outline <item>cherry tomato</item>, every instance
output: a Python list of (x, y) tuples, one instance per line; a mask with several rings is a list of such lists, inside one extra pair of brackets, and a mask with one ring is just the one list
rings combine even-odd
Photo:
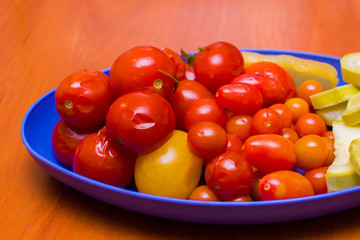
[(268, 77), (264, 75), (258, 74), (254, 74), (244, 73), (234, 78), (231, 82), (232, 83), (240, 83), (247, 84), (251, 85), (255, 87), (261, 92), (263, 99), (263, 107), (267, 107), (280, 101), (282, 96), (284, 95), (284, 90), (282, 85), (277, 79)]
[(324, 165), (326, 166), (330, 166), (333, 162), (335, 157), (334, 150), (335, 152), (334, 141), (334, 140), (328, 137), (323, 137), (325, 136), (321, 137), (324, 139), (328, 146), (329, 152), (329, 154), (326, 160)]
[(252, 166), (256, 168), (260, 171), (265, 174), (276, 171), (281, 170), (291, 170), (294, 168), (296, 161), (296, 153), (294, 144), (291, 141), (280, 135), (272, 134), (262, 134), (258, 135), (254, 135), (250, 137), (244, 142), (243, 147), (243, 154), (245, 158), (249, 161)]
[(265, 174), (259, 171), (258, 169), (254, 168), (253, 167), (254, 179), (254, 183), (252, 188), (249, 193), (250, 197), (255, 201), (260, 201), (261, 199), (259, 191), (259, 185), (262, 178)]
[(326, 193), (328, 192), (327, 187), (325, 176), (326, 173), (328, 168), (327, 166), (323, 166), (325, 167), (316, 168), (309, 171), (304, 174), (305, 177), (309, 180), (313, 187), (315, 195), (316, 194), (321, 194)]
[(326, 125), (323, 119), (318, 115), (314, 113), (306, 113), (301, 116), (300, 116), (295, 125), (295, 129), (299, 136), (301, 137), (306, 135), (313, 134), (320, 136), (324, 134), (326, 129)]
[(318, 81), (314, 80), (307, 80), (300, 84), (297, 90), (297, 97), (304, 99), (309, 105), (310, 106), (312, 106), (312, 103), (310, 99), (310, 96), (314, 94), (322, 92), (324, 90), (322, 86)]
[(250, 195), (248, 194), (241, 196), (231, 199), (230, 199), (226, 201), (239, 202), (243, 202), (252, 201), (252, 199)]
[(292, 114), (292, 119), (293, 123), (296, 123), (300, 116), (306, 113), (309, 113), (310, 111), (309, 105), (306, 101), (301, 98), (294, 97), (287, 100), (286, 101), (284, 104), (289, 108)]
[(216, 42), (211, 44), (210, 44), (203, 48), (199, 52), (196, 56), (194, 64), (194, 71), (197, 82), (198, 81), (208, 88), (211, 92), (215, 93), (219, 87), (229, 83), (235, 77), (239, 75), (243, 72), (244, 66), (244, 60), (242, 54), (238, 48), (231, 44), (226, 42)]
[(140, 192), (161, 196), (187, 199), (193, 191), (198, 186), (201, 176), (203, 163), (202, 159), (197, 157), (190, 152), (187, 146), (187, 133), (179, 130), (175, 130), (174, 133), (168, 141), (154, 151), (144, 155), (139, 155), (136, 160), (134, 177), (137, 188)]
[(190, 195), (188, 199), (191, 200), (211, 201), (220, 201), (213, 192), (209, 189), (207, 185), (201, 185), (199, 186), (193, 190), (193, 191)]
[(329, 147), (325, 140), (321, 137), (317, 135), (305, 135), (298, 140), (295, 144), (296, 153), (297, 155), (296, 166), (301, 169), (305, 171), (324, 166), (329, 154)]
[(113, 103), (108, 111), (106, 118), (106, 125), (109, 131), (120, 141), (130, 148), (137, 152), (148, 151), (152, 151), (166, 141), (170, 136), (175, 128), (175, 116), (170, 104), (162, 97), (160, 95), (149, 92), (131, 92), (120, 97)]
[(56, 124), (53, 129), (52, 136), (52, 148), (57, 159), (63, 164), (72, 167), (75, 150), (80, 141), (90, 134), (99, 131), (101, 127), (87, 128), (78, 128), (68, 125), (64, 119), (60, 119)]
[(185, 74), (185, 79), (190, 80), (196, 80), (195, 73), (194, 74), (194, 69), (187, 64), (185, 64), (186, 71)]
[(240, 84), (227, 84), (220, 87), (217, 91), (215, 95), (215, 99), (219, 105), (235, 114), (239, 114), (252, 115), (262, 107), (263, 101), (261, 93), (257, 88), (251, 85), (239, 83)]
[(188, 133), (188, 146), (190, 151), (195, 155), (203, 159), (205, 166), (209, 159), (213, 158), (222, 153), (225, 152), (227, 145), (227, 138), (226, 131), (222, 127), (217, 124), (213, 122), (207, 121), (203, 121), (193, 125), (190, 129)]
[(197, 100), (189, 107), (189, 108), (185, 115), (185, 127), (187, 131), (196, 123), (203, 121), (210, 121), (216, 123), (222, 127), (226, 127), (225, 126), (227, 119), (227, 115), (225, 110), (216, 103), (215, 99), (211, 98), (201, 98)]
[(274, 110), (269, 108), (264, 108), (258, 111), (257, 111), (253, 117), (251, 125), (251, 132), (253, 135), (260, 134), (280, 134), (283, 127), (281, 116)]
[(118, 142), (109, 135), (105, 127), (97, 133), (93, 133), (87, 136), (78, 144), (74, 157), (73, 168), (74, 172), (88, 178), (92, 179), (112, 185), (123, 188), (127, 187), (130, 183), (132, 179), (134, 171), (134, 167), (136, 156), (131, 151), (127, 151), (117, 147)]
[(184, 80), (179, 83), (178, 87), (175, 92), (170, 98), (170, 102), (173, 108), (176, 118), (176, 128), (179, 130), (185, 130), (185, 122), (184, 118), (186, 113), (192, 104), (197, 100), (201, 98), (214, 98), (214, 95), (205, 87), (200, 83), (196, 81), (188, 80)]
[(113, 100), (111, 92), (109, 80), (106, 74), (95, 70), (85, 69), (72, 74), (67, 77), (60, 83), (55, 92), (56, 110), (61, 117), (70, 124), (76, 127), (87, 128), (97, 126), (105, 120), (106, 113)]
[(249, 163), (241, 154), (234, 152), (225, 152), (214, 158), (207, 163), (205, 170), (205, 180), (207, 185), (212, 192), (221, 200), (226, 200), (231, 199), (248, 194), (252, 187), (254, 181), (253, 176), (253, 172), (251, 167)]
[(230, 117), (226, 123), (226, 130), (227, 132), (236, 136), (242, 141), (244, 142), (247, 138), (251, 136), (251, 128), (252, 116), (246, 115), (235, 115), (231, 117)]
[(227, 133), (227, 144), (226, 151), (232, 151), (240, 153), (242, 153), (242, 147), (243, 143), (238, 137), (233, 134)]
[(283, 128), (281, 132), (281, 135), (288, 139), (294, 144), (296, 143), (296, 142), (299, 138), (298, 134), (292, 129), (290, 128)]
[(299, 173), (293, 171), (283, 170), (282, 171), (278, 171), (270, 173), (264, 176), (261, 180), (259, 186), (259, 192), (262, 200), (274, 200), (294, 198), (309, 196), (314, 195), (314, 191), (310, 182), (308, 179)]
[(245, 73), (256, 74), (264, 75), (265, 76), (276, 79), (281, 83), (283, 88), (284, 92), (283, 96), (280, 98), (280, 102), (284, 102), (285, 100), (293, 97), (296, 96), (296, 89), (294, 81), (291, 76), (285, 69), (278, 65), (274, 63), (265, 61), (261, 61), (248, 65), (245, 69)]
[(272, 105), (268, 108), (275, 110), (280, 116), (282, 120), (283, 126), (285, 128), (290, 128), (292, 124), (292, 113), (290, 109), (284, 104), (280, 103), (277, 103)]
[(109, 78), (113, 94), (118, 97), (130, 92), (147, 90), (159, 94), (167, 99), (169, 99), (175, 89), (175, 74), (176, 70), (174, 65), (168, 56), (164, 52), (157, 48), (152, 46), (137, 46), (128, 50), (122, 54), (116, 59), (111, 68)]
[(328, 137), (330, 139), (334, 141), (334, 136), (333, 131), (329, 130), (330, 131), (325, 131), (323, 135), (323, 137)]
[(161, 49), (170, 59), (175, 67), (175, 76), (178, 81), (183, 81), (181, 80), (185, 79), (185, 71), (186, 73), (185, 63), (179, 54), (172, 50), (168, 48), (161, 48)]

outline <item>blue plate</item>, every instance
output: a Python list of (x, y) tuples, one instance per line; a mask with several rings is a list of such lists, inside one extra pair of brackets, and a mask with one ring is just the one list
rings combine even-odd
[[(76, 174), (58, 162), (53, 153), (51, 145), (51, 136), (53, 127), (60, 118), (55, 110), (54, 89), (46, 94), (33, 104), (24, 117), (21, 128), (21, 134), (23, 142), (30, 154), (41, 167), (52, 176), (67, 185), (83, 193), (105, 202), (122, 208), (152, 216), (182, 221), (213, 224), (262, 224), (304, 219), (325, 215), (349, 209), (360, 205), (360, 186), (336, 192), (307, 197), (283, 200), (269, 201), (239, 202), (209, 202), (178, 199), (156, 196), (137, 192), (133, 190), (117, 188)], [(344, 84), (340, 75), (340, 58), (323, 55), (289, 51), (250, 49), (242, 49), (246, 51), (253, 51), (265, 54), (290, 54), (295, 56), (329, 63), (337, 69), (339, 76), (339, 85)], [(105, 69), (105, 73), (109, 74), (109, 69)]]

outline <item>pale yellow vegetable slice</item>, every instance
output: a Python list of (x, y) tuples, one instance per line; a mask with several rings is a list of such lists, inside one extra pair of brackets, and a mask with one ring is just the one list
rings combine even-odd
[(342, 115), (342, 119), (346, 125), (352, 126), (360, 123), (360, 92), (359, 92), (349, 99), (346, 109), (343, 113)]
[(297, 87), (302, 83), (307, 80), (312, 79), (317, 81), (322, 84), (325, 91), (334, 87), (338, 84), (337, 71), (332, 65), (325, 63), (317, 61), (301, 58), (286, 54), (274, 55), (270, 55), (262, 54), (251, 52), (242, 51), (243, 56), (244, 58), (245, 66), (256, 62), (263, 61), (268, 61), (273, 62), (285, 68), (292, 76)]
[(340, 86), (318, 93), (310, 96), (310, 99), (313, 105), (314, 109), (319, 110), (317, 109), (322, 109), (327, 107), (334, 106), (341, 103), (346, 102), (353, 96), (359, 92), (359, 89), (354, 86), (351, 84), (347, 84), (345, 85)]
[(341, 70), (343, 79), (343, 81), (354, 85), (360, 87), (360, 52), (356, 52), (358, 53), (353, 53), (347, 54), (341, 58), (340, 62), (341, 66)]
[(347, 106), (347, 102), (343, 102), (334, 106), (327, 107), (316, 111), (316, 114), (320, 116), (324, 121), (327, 126), (332, 126), (332, 123), (333, 121), (342, 120), (342, 115), (345, 110)]
[(334, 145), (335, 150), (334, 154), (335, 156), (334, 161), (329, 167), (325, 176), (327, 187), (329, 192), (341, 190), (353, 187), (360, 185), (360, 176), (356, 172), (354, 168), (350, 162), (350, 155), (349, 148), (351, 141), (355, 139), (360, 138), (360, 124), (353, 127), (346, 126), (342, 120), (338, 121), (334, 121), (332, 126), (335, 140)]
[(350, 155), (350, 162), (354, 168), (357, 174), (360, 175), (360, 138), (358, 138), (352, 141), (351, 141), (349, 149)]

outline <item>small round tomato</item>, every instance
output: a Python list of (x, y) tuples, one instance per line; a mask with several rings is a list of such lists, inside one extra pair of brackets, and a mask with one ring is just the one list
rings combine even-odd
[(175, 72), (176, 70), (174, 65), (170, 59), (164, 52), (157, 48), (152, 46), (137, 46), (128, 50), (119, 56), (112, 65), (109, 76), (112, 91), (115, 96), (118, 97), (130, 92), (148, 90), (169, 99), (175, 89)]
[(252, 115), (262, 107), (263, 101), (262, 95), (260, 91), (255, 87), (251, 85), (241, 83), (237, 84), (227, 84), (220, 87), (217, 91), (215, 95), (215, 99), (219, 105), (235, 114), (239, 114)]
[(191, 200), (211, 201), (220, 201), (213, 192), (209, 189), (207, 185), (201, 185), (199, 186), (193, 190), (188, 199)]
[(261, 180), (259, 186), (259, 190), (260, 196), (262, 200), (274, 200), (294, 198), (310, 196), (314, 195), (314, 191), (312, 186), (309, 180), (305, 177), (299, 173), (293, 171), (283, 170), (282, 171), (278, 171), (270, 173), (264, 176)]
[(200, 83), (196, 81), (190, 80), (182, 80), (179, 84), (174, 94), (170, 97), (170, 102), (173, 108), (176, 118), (176, 129), (181, 130), (185, 130), (185, 117), (186, 113), (192, 104), (197, 100), (201, 98), (214, 98), (214, 95), (205, 87)]
[(226, 150), (227, 144), (227, 138), (226, 131), (222, 127), (217, 124), (213, 122), (207, 121), (203, 121), (193, 125), (190, 129), (188, 133), (188, 146), (190, 151), (195, 155), (203, 159), (205, 166), (209, 159), (213, 158), (222, 153)]
[(253, 117), (251, 125), (251, 132), (253, 135), (260, 134), (280, 134), (283, 127), (281, 116), (274, 110), (269, 108), (263, 108), (256, 112), (254, 116)]
[(254, 168), (253, 167), (254, 179), (254, 183), (252, 188), (250, 192), (249, 193), (250, 197), (255, 201), (260, 201), (261, 199), (259, 191), (259, 185), (262, 178), (265, 174), (259, 171), (258, 169)]
[(326, 193), (328, 192), (327, 187), (325, 176), (326, 173), (328, 168), (327, 166), (323, 166), (325, 167), (316, 168), (306, 172), (304, 175), (310, 182), (312, 184), (314, 191), (315, 194), (321, 194)]
[(294, 144), (296, 143), (296, 142), (299, 138), (298, 134), (292, 129), (290, 128), (283, 128), (281, 132), (281, 135), (288, 139)]
[(300, 117), (302, 115), (310, 112), (309, 104), (304, 100), (301, 98), (295, 97), (287, 100), (286, 101), (284, 104), (289, 108), (292, 114), (292, 119), (293, 123), (297, 123), (296, 122)]
[(281, 103), (278, 103), (271, 105), (269, 108), (276, 111), (280, 116), (282, 120), (283, 126), (285, 128), (290, 128), (292, 124), (292, 113), (291, 111), (285, 104)]
[(296, 121), (295, 128), (295, 129), (299, 136), (300, 137), (311, 134), (315, 134), (316, 135), (321, 136), (325, 133), (326, 129), (326, 125), (323, 119), (318, 115), (314, 113), (306, 113), (299, 117), (300, 118)]
[(307, 80), (300, 84), (297, 90), (297, 97), (304, 99), (309, 105), (310, 106), (312, 106), (312, 103), (310, 99), (310, 96), (321, 92), (324, 90), (323, 87), (318, 81), (314, 80)]
[(325, 136), (321, 137), (324, 139), (328, 146), (329, 152), (329, 154), (325, 162), (325, 166), (329, 166), (333, 163), (335, 156), (334, 152), (335, 150), (334, 144), (334, 140), (328, 137), (323, 137)]
[(242, 152), (242, 147), (243, 143), (238, 137), (233, 134), (227, 133), (227, 144), (226, 151), (232, 151), (240, 153)]
[(251, 128), (252, 116), (246, 115), (235, 115), (230, 117), (226, 123), (226, 130), (227, 132), (236, 136), (242, 141), (244, 142), (247, 138), (251, 136)]
[(231, 199), (248, 194), (252, 187), (254, 181), (253, 176), (253, 172), (251, 166), (247, 160), (240, 154), (235, 152), (225, 152), (214, 158), (207, 163), (205, 170), (205, 180), (207, 185), (212, 192), (221, 200), (226, 200)]
[(252, 201), (252, 199), (250, 195), (249, 194), (245, 194), (247, 195), (244, 195), (237, 197), (227, 200), (227, 201), (238, 202), (245, 202)]
[(87, 128), (79, 128), (73, 127), (66, 123), (66, 120), (60, 119), (56, 124), (52, 132), (52, 148), (54, 152), (56, 158), (63, 164), (69, 166), (73, 166), (73, 160), (76, 148), (80, 141), (90, 134), (99, 131), (101, 127)]
[(160, 95), (149, 92), (131, 92), (120, 97), (113, 103), (108, 111), (106, 118), (106, 125), (108, 129), (117, 139), (136, 152), (149, 151), (153, 150), (165, 142), (172, 133), (175, 128), (175, 116), (170, 104), (162, 97)]
[(329, 147), (324, 138), (317, 135), (305, 135), (295, 142), (295, 147), (297, 155), (296, 166), (301, 169), (305, 171), (324, 166), (329, 154)]
[(201, 176), (203, 163), (202, 159), (197, 157), (190, 152), (187, 146), (187, 133), (179, 130), (175, 130), (174, 133), (168, 141), (154, 151), (144, 155), (139, 155), (136, 160), (134, 177), (136, 186), (139, 192), (162, 196), (187, 199), (193, 191), (198, 186)]
[(293, 97), (296, 96), (296, 87), (293, 79), (289, 73), (283, 68), (275, 63), (265, 61), (261, 61), (248, 65), (245, 69), (245, 73), (256, 74), (264, 75), (265, 76), (276, 79), (281, 83), (283, 88), (284, 92), (283, 96), (280, 98), (280, 102), (284, 102), (285, 100)]
[(189, 107), (189, 108), (185, 115), (185, 127), (187, 131), (196, 123), (203, 121), (210, 121), (216, 123), (222, 127), (226, 127), (225, 126), (227, 119), (227, 115), (225, 110), (216, 103), (215, 99), (211, 98), (201, 98), (197, 100)]
[(108, 109), (113, 101), (113, 97), (111, 93), (110, 84), (107, 75), (99, 71), (89, 69), (85, 69), (72, 74), (67, 77), (60, 83), (55, 92), (56, 109), (59, 115), (67, 122), (75, 127), (86, 128), (97, 126), (105, 120), (106, 113)]
[(277, 79), (268, 77), (264, 75), (258, 74), (254, 74), (244, 73), (234, 78), (231, 82), (232, 83), (240, 83), (247, 84), (251, 85), (255, 87), (261, 92), (263, 99), (263, 107), (267, 107), (280, 101), (282, 96), (284, 95), (284, 90), (282, 85)]
[(197, 82), (198, 81), (208, 88), (211, 92), (215, 93), (219, 87), (229, 83), (235, 77), (239, 75), (243, 72), (244, 68), (244, 60), (242, 54), (238, 48), (231, 44), (226, 42), (217, 42), (210, 44), (200, 50), (195, 59), (194, 64), (194, 71)]
[(185, 63), (178, 53), (168, 48), (161, 48), (161, 52), (162, 50), (170, 59), (175, 67), (175, 76), (178, 81), (182, 81), (185, 77), (186, 68), (185, 67)]
[(249, 161), (252, 166), (256, 168), (260, 171), (265, 174), (276, 171), (281, 170), (291, 170), (294, 168), (296, 161), (296, 152), (294, 144), (291, 141), (280, 135), (272, 134), (261, 134), (259, 135), (254, 135), (250, 137), (244, 142), (242, 151), (245, 158)]
[(123, 188), (127, 187), (130, 183), (133, 177), (136, 154), (130, 151), (126, 151), (122, 148), (118, 148), (118, 143), (107, 131), (105, 127), (97, 133), (93, 133), (87, 136), (78, 144), (74, 157), (73, 168), (74, 172), (88, 178), (92, 179), (112, 185)]

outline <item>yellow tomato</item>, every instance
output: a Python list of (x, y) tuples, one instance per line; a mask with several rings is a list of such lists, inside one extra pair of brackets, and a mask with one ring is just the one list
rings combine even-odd
[(152, 152), (145, 155), (141, 155), (136, 159), (134, 176), (136, 185), (139, 192), (168, 197), (181, 198), (186, 199), (198, 185), (201, 176), (203, 161), (202, 159), (195, 156), (188, 150), (187, 143), (187, 133), (176, 129), (169, 140), (159, 148)]

